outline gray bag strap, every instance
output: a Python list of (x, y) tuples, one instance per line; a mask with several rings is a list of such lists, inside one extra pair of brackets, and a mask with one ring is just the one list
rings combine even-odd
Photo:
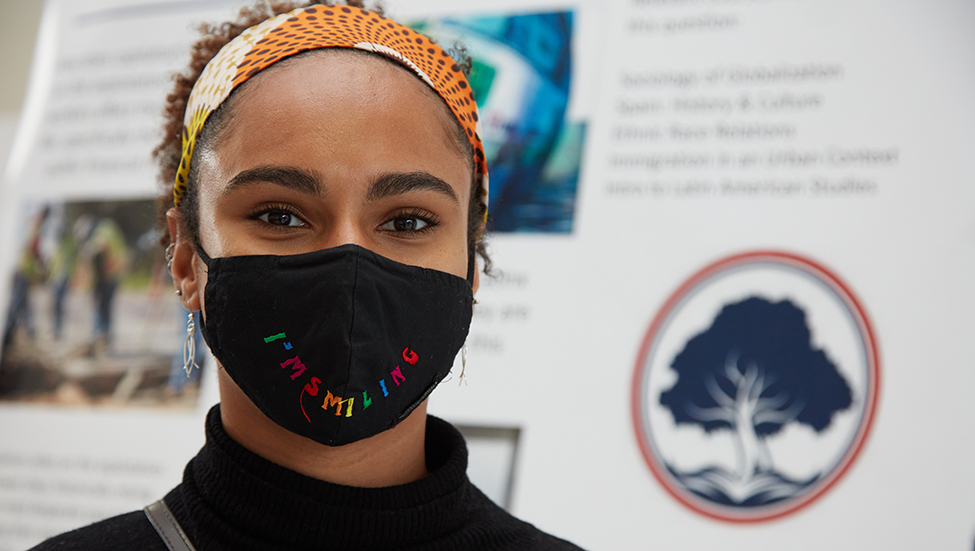
[(169, 551), (195, 551), (194, 547), (180, 526), (163, 500), (161, 499), (144, 508), (146, 516), (165, 544)]

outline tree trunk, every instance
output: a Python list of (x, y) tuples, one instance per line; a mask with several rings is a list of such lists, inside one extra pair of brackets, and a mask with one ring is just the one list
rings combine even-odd
[(770, 455), (763, 439), (757, 434), (752, 420), (753, 412), (748, 403), (739, 402), (735, 415), (734, 428), (739, 450), (738, 459), (738, 473), (740, 480), (745, 481), (749, 480), (758, 472), (770, 471), (772, 467)]

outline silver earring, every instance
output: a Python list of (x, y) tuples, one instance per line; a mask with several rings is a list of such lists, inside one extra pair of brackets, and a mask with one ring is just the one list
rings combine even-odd
[(180, 289), (176, 289), (175, 292), (176, 295), (181, 297), (182, 295), (182, 290)]
[(165, 257), (167, 270), (171, 276), (172, 275), (171, 266), (172, 268), (174, 250), (176, 245), (175, 243), (170, 243), (165, 250)]
[(193, 312), (189, 312), (188, 316), (186, 337), (185, 338), (183, 348), (183, 354), (184, 370), (189, 378), (194, 367), (199, 368), (195, 361), (196, 348), (195, 337), (195, 321)]
[(467, 347), (467, 343), (466, 338), (461, 350), (462, 370), (458, 383), (458, 387), (462, 383), (466, 384), (466, 367)]

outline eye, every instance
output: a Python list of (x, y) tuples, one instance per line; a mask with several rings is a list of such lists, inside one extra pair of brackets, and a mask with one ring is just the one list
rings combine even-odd
[(270, 225), (282, 227), (300, 227), (306, 224), (295, 214), (286, 209), (274, 207), (266, 209), (256, 214), (255, 218), (264, 222)]
[(431, 215), (415, 211), (411, 211), (398, 214), (380, 226), (381, 230), (398, 233), (405, 233), (409, 234), (421, 232), (432, 229), (437, 225), (437, 220)]
[(399, 217), (393, 219), (381, 226), (381, 228), (388, 231), (403, 232), (414, 232), (429, 226), (428, 222), (416, 217)]

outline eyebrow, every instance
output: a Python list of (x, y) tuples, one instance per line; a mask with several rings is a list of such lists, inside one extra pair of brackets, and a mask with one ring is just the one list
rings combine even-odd
[(324, 195), (325, 189), (321, 175), (316, 172), (288, 166), (263, 166), (241, 171), (231, 179), (224, 191), (225, 195), (247, 185), (261, 183), (273, 183), (303, 193), (317, 195)]
[(409, 173), (387, 173), (382, 175), (371, 184), (368, 194), (368, 200), (376, 200), (403, 194), (414, 191), (421, 190), (433, 191), (449, 198), (456, 203), (459, 203), (459, 199), (451, 186), (446, 182), (426, 172), (413, 172)]

